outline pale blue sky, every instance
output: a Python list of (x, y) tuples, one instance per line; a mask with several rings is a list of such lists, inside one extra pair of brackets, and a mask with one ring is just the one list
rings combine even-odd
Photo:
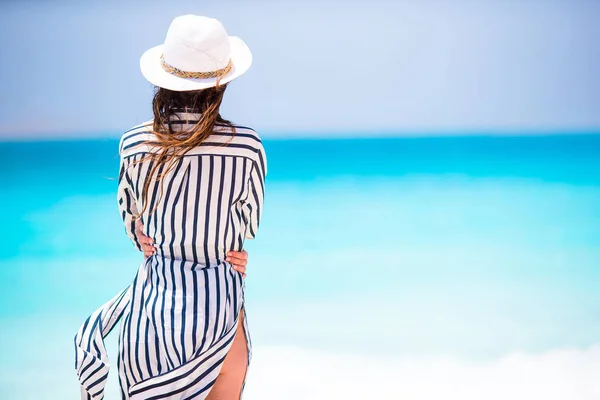
[(244, 125), (254, 126), (266, 136), (331, 132), (338, 135), (364, 131), (412, 132), (600, 130), (600, 2), (591, 0), (515, 1), (383, 1), (186, 1), (89, 1), (82, 2), (16, 1), (0, 3), (0, 106), (0, 137), (47, 135), (117, 135), (128, 127), (149, 118), (152, 89), (139, 72), (139, 55), (148, 48), (162, 42), (172, 17), (189, 13), (209, 15), (222, 20), (230, 34), (244, 37), (254, 54), (254, 65), (247, 74), (231, 85), (225, 101), (224, 116)]

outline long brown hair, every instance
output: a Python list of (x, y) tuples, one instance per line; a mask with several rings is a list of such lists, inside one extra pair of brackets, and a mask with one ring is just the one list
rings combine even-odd
[[(220, 114), (220, 107), (227, 85), (218, 85), (215, 87), (197, 91), (189, 91), (179, 92), (157, 87), (152, 103), (154, 117), (152, 129), (156, 139), (146, 143), (154, 149), (147, 153), (141, 161), (151, 161), (151, 168), (143, 186), (142, 197), (143, 207), (138, 217), (142, 215), (148, 207), (148, 194), (151, 181), (161, 182), (164, 177), (188, 151), (200, 145), (213, 133), (216, 124), (223, 125), (231, 128), (232, 135), (235, 134), (235, 129), (230, 121), (223, 119)], [(200, 114), (198, 121), (177, 120), (183, 113), (189, 113)], [(184, 124), (191, 124), (191, 128), (183, 129)]]

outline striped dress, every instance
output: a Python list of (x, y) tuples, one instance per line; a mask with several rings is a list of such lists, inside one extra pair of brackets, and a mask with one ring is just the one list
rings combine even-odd
[[(82, 399), (103, 399), (109, 365), (103, 340), (120, 320), (119, 353), (117, 362), (122, 398), (135, 400), (164, 399), (204, 399), (212, 388), (234, 339), (239, 318), (244, 306), (244, 280), (225, 260), (227, 251), (242, 251), (244, 240), (255, 238), (261, 216), (266, 170), (266, 158), (259, 136), (250, 128), (236, 127), (234, 136), (230, 128), (216, 125), (215, 132), (204, 143), (185, 154), (160, 182), (152, 179), (147, 196), (148, 205), (141, 218), (146, 235), (154, 239), (157, 252), (142, 263), (132, 284), (92, 314), (81, 327), (75, 338), (76, 370), (80, 381)], [(142, 191), (153, 161), (142, 161), (144, 155), (154, 150), (145, 143), (153, 138), (150, 121), (125, 132), (120, 144), (121, 166), (118, 193), (118, 203), (127, 233), (137, 249), (142, 250), (135, 236), (135, 216), (143, 207)], [(199, 115), (181, 113), (172, 123), (187, 129), (198, 120)], [(251, 345), (245, 316), (243, 325), (250, 363)]]

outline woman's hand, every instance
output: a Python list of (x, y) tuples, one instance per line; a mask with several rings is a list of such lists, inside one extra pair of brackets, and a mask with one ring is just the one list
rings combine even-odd
[(136, 227), (135, 234), (138, 241), (141, 245), (143, 253), (145, 258), (147, 258), (155, 254), (156, 251), (153, 240), (149, 237), (143, 234), (143, 226), (139, 218), (136, 222)]
[[(140, 219), (136, 220), (136, 227), (135, 234), (139, 243), (141, 244), (142, 249), (145, 258), (147, 258), (154, 255), (156, 251), (153, 240), (149, 237), (143, 234), (143, 227)], [(242, 250), (241, 252), (231, 251), (227, 253), (226, 261), (231, 263), (234, 270), (241, 272), (244, 279), (246, 276), (246, 268), (248, 261), (248, 255), (246, 251)]]
[(240, 251), (242, 252), (231, 251), (227, 253), (226, 261), (231, 263), (234, 270), (238, 271), (238, 272), (242, 273), (242, 277), (245, 278), (246, 276), (246, 268), (248, 260), (248, 253), (244, 250)]

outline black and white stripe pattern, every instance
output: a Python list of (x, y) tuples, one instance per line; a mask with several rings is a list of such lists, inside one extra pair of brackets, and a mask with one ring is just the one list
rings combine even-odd
[[(234, 136), (228, 128), (217, 126), (213, 135), (201, 145), (183, 156), (161, 181), (152, 180), (147, 198), (148, 204), (141, 218), (146, 234), (155, 240), (157, 253), (143, 262), (131, 286), (96, 311), (83, 325), (75, 338), (77, 371), (82, 387), (82, 399), (102, 399), (109, 365), (102, 340), (121, 318), (118, 369), (123, 399), (205, 399), (218, 375), (225, 357), (234, 339), (239, 316), (244, 306), (244, 283), (241, 276), (224, 260), (229, 250), (241, 251), (245, 239), (255, 237), (261, 216), (266, 170), (266, 160), (260, 137), (250, 128), (238, 127)], [(127, 233), (136, 247), (141, 248), (135, 236), (135, 215), (143, 208), (142, 189), (152, 167), (150, 160), (143, 161), (144, 155), (154, 150), (146, 144), (154, 138), (148, 128), (152, 124), (143, 124), (125, 133), (120, 143), (121, 165), (118, 202)], [(243, 318), (244, 332), (250, 359), (251, 346), (246, 318)], [(192, 125), (199, 115), (185, 114), (178, 116)]]

